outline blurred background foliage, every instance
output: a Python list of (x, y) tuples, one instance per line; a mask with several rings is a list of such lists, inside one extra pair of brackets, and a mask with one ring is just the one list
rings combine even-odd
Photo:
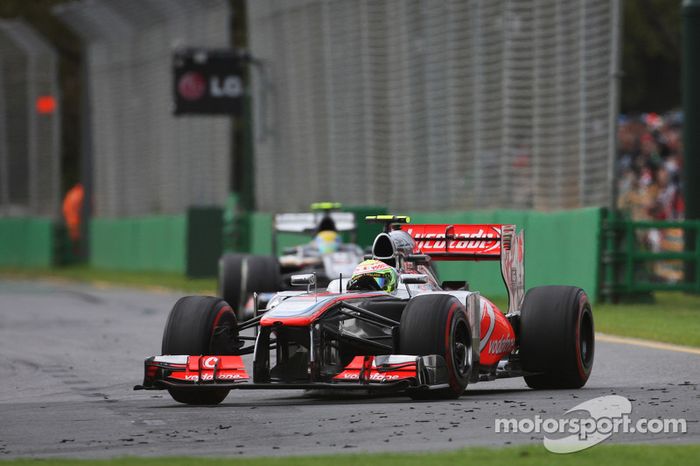
[(661, 113), (681, 107), (681, 0), (623, 0), (622, 68), (623, 72), (621, 84), (621, 113), (657, 112)]

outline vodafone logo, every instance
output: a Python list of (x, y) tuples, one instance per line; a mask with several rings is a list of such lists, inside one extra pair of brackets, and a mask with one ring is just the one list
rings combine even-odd
[(206, 91), (206, 81), (202, 74), (193, 71), (183, 74), (180, 78), (178, 84), (178, 91), (182, 98), (186, 100), (193, 101), (198, 100), (203, 97)]
[[(235, 380), (247, 378), (239, 374), (235, 373), (225, 373), (223, 374), (218, 374), (216, 380)], [(183, 380), (192, 381), (196, 382), (200, 380), (199, 375), (186, 375)], [(213, 374), (209, 373), (210, 374), (202, 374), (201, 381), (210, 381), (214, 380)]]
[(217, 357), (212, 356), (207, 358), (206, 358), (203, 363), (203, 367), (208, 369), (212, 369), (215, 368), (218, 361)]
[(489, 342), (488, 352), (492, 354), (498, 354), (510, 352), (513, 348), (514, 344), (514, 339), (508, 338), (503, 337), (503, 338)]
[[(386, 374), (386, 375), (378, 373), (373, 373), (369, 376), (369, 380), (378, 381), (383, 381), (398, 380), (400, 376), (393, 374)], [(359, 374), (355, 373), (344, 373), (340, 376), (344, 379), (356, 380), (359, 379)]]

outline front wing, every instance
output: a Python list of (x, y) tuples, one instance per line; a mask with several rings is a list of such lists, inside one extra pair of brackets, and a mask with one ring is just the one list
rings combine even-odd
[(354, 389), (373, 391), (406, 391), (439, 389), (448, 387), (448, 375), (444, 359), (439, 355), (421, 356), (401, 355), (357, 356), (340, 372), (329, 380), (319, 381), (308, 381), (291, 383), (275, 380), (262, 383), (254, 383), (246, 369), (241, 356), (227, 356), (207, 355), (199, 356), (177, 355), (148, 357), (145, 362), (145, 372), (143, 384), (135, 386), (134, 390), (184, 389), (189, 390), (236, 389)]

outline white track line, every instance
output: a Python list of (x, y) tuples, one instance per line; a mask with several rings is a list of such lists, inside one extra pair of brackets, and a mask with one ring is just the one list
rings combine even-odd
[(600, 333), (596, 333), (596, 340), (599, 341), (637, 346), (654, 349), (700, 355), (700, 348), (696, 348), (659, 342), (648, 340), (611, 335)]

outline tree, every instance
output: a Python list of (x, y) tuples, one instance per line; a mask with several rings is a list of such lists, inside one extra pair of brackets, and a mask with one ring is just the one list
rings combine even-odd
[(623, 0), (622, 68), (623, 74), (621, 85), (621, 109), (622, 113), (662, 112), (679, 108), (681, 104), (681, 0)]

